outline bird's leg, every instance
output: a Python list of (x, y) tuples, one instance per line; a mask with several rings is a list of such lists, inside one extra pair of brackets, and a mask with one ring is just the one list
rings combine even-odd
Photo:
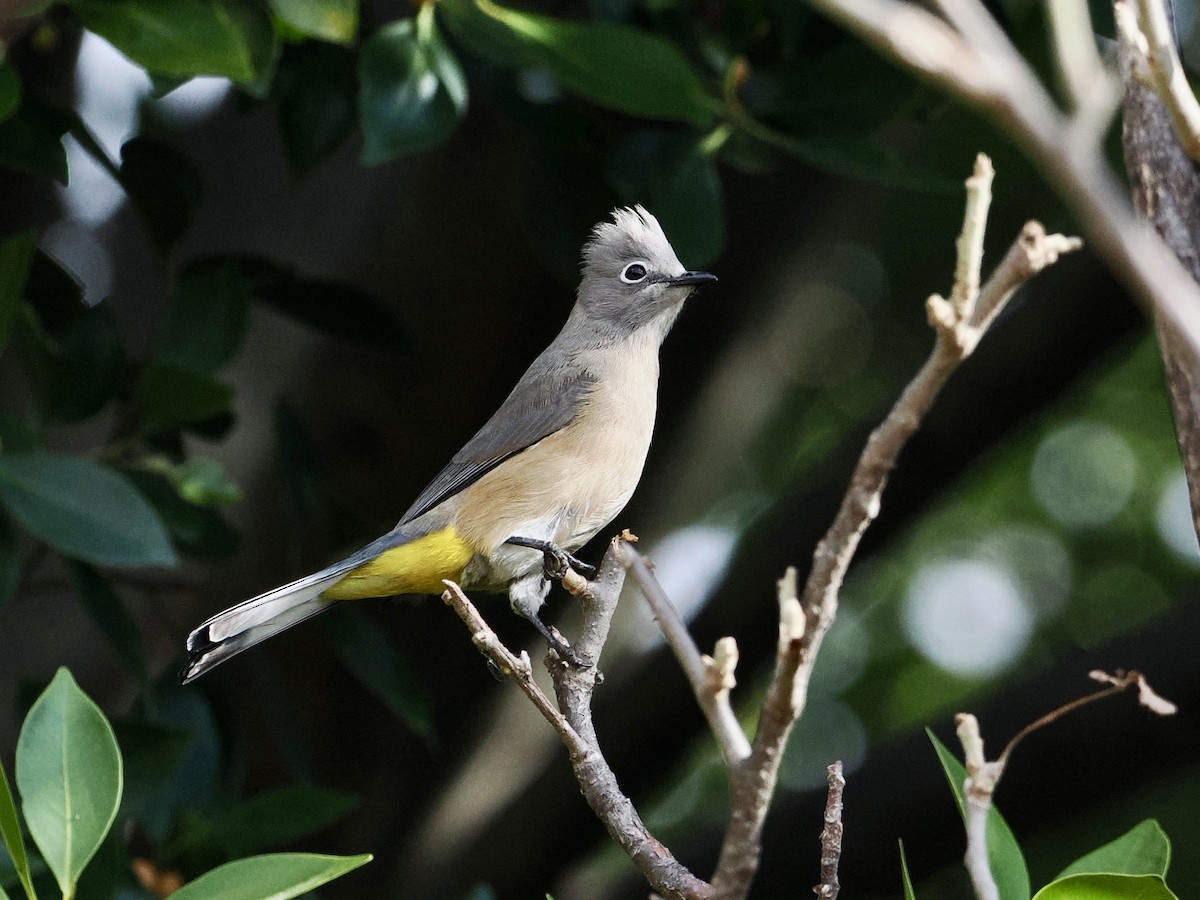
[(594, 580), (598, 573), (597, 568), (582, 561), (568, 551), (549, 541), (512, 535), (505, 543), (540, 550), (544, 555), (544, 572), (547, 579), (561, 581), (568, 569), (573, 569), (588, 580)]
[(544, 623), (538, 615), (549, 587), (549, 581), (543, 579), (540, 574), (532, 574), (516, 581), (511, 585), (509, 590), (510, 604), (513, 611), (530, 622), (547, 641), (557, 654), (570, 664), (580, 669), (588, 669), (591, 665), (578, 655), (557, 629)]

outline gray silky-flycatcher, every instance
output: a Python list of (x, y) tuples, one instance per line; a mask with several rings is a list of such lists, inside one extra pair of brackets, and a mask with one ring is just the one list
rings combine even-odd
[(512, 609), (535, 624), (557, 647), (562, 642), (537, 616), (550, 585), (543, 570), (544, 553), (578, 566), (572, 554), (622, 511), (639, 482), (655, 425), (660, 345), (695, 286), (716, 280), (712, 274), (684, 270), (656, 219), (640, 206), (615, 210), (611, 221), (597, 225), (583, 251), (583, 269), (575, 303), (561, 332), (532, 364), (494, 415), (423, 491), (393, 529), (355, 553), (323, 569), (230, 608), (205, 621), (188, 637), (189, 662), (181, 674), (184, 684), (241, 651), (345, 599), (442, 592), (444, 579), (453, 579), (465, 589), (509, 594)]

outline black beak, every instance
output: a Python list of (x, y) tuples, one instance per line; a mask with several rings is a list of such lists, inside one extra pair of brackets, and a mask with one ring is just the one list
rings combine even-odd
[(687, 271), (679, 275), (668, 277), (663, 279), (664, 283), (675, 286), (682, 285), (696, 285), (714, 282), (718, 280), (716, 276), (707, 272), (693, 271)]

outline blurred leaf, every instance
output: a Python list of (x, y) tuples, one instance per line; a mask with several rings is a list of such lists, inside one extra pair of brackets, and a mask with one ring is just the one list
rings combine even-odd
[(21, 562), (16, 534), (7, 515), (0, 511), (0, 610), (4, 609), (14, 594), (20, 582), (21, 570)]
[(241, 490), (221, 464), (208, 457), (193, 455), (181, 463), (174, 463), (163, 457), (147, 457), (141, 464), (149, 471), (153, 471), (163, 475), (172, 483), (181, 498), (193, 504), (203, 506), (225, 504), (240, 501), (243, 496)]
[(16, 777), (26, 824), (44, 859), (54, 873), (65, 897), (72, 897), (79, 876), (108, 833), (119, 807), (123, 780), (121, 756), (112, 729), (97, 705), (81, 691), (66, 668), (60, 668), (49, 686), (29, 712), (22, 727), (16, 750)]
[(23, 301), (25, 286), (29, 276), (38, 239), (37, 232), (27, 231), (12, 236), (0, 243), (0, 354), (8, 343), (11, 328)]
[(724, 238), (724, 214), (722, 189), (714, 160), (702, 147), (698, 135), (684, 131), (642, 130), (633, 133), (615, 150), (609, 162), (607, 176), (623, 202), (642, 204), (658, 218), (678, 255), (688, 268), (702, 268), (718, 256)]
[(177, 561), (161, 521), (135, 488), (124, 477), (90, 460), (42, 452), (0, 453), (0, 500), (25, 528), (66, 555), (100, 565), (123, 566), (159, 565), (172, 567)]
[(155, 354), (158, 361), (176, 368), (203, 375), (210, 375), (237, 356), (245, 339), (253, 293), (235, 261), (220, 256), (189, 263), (180, 274), (177, 286), (168, 303), (166, 318), (158, 339)]
[(197, 168), (189, 157), (168, 142), (140, 136), (127, 141), (121, 148), (121, 163), (118, 176), (156, 249), (162, 254), (175, 245), (188, 231), (203, 194), (203, 181)]
[(140, 631), (109, 581), (90, 565), (73, 560), (69, 566), (79, 599), (96, 625), (125, 667), (146, 687), (150, 682), (150, 674), (143, 647)]
[(76, 119), (73, 113), (62, 110), (26, 96), (16, 113), (0, 124), (0, 166), (49, 177), (64, 185), (68, 183), (68, 164), (62, 138), (72, 127)]
[(1168, 837), (1155, 820), (1145, 820), (1117, 839), (1100, 847), (1080, 858), (1059, 873), (1056, 880), (1075, 874), (1108, 873), (1131, 875), (1158, 875), (1165, 879), (1171, 856), (1171, 846)]
[(122, 816), (139, 817), (142, 807), (147, 805), (151, 799), (165, 789), (193, 740), (193, 734), (186, 729), (156, 722), (136, 720), (117, 721), (112, 723), (123, 757), (125, 769), (125, 782), (122, 801)]
[(348, 45), (353, 43), (358, 30), (358, 0), (269, 0), (272, 10), (290, 26), (301, 34), (327, 41)]
[(445, 142), (467, 111), (467, 86), (465, 76), (457, 59), (440, 37), (434, 17), (434, 3), (422, 4), (415, 20), (399, 20), (377, 31), (361, 48), (359, 63), (360, 92), (358, 102), (359, 115), (364, 137), (363, 162), (368, 165), (380, 164), (402, 155), (426, 150)]
[(176, 900), (210, 900), (216, 896), (224, 900), (260, 900), (264, 897), (280, 900), (296, 897), (347, 873), (371, 860), (371, 854), (349, 857), (323, 856), (312, 854), (287, 853), (258, 856), (227, 863), (190, 882), (170, 896)]
[(29, 861), (10, 783), (4, 768), (0, 764), (0, 834), (28, 900), (37, 900), (31, 880)]
[(912, 160), (906, 160), (878, 143), (876, 136), (858, 131), (844, 131), (839, 128), (783, 137), (773, 144), (809, 165), (835, 175), (856, 179), (867, 183), (918, 191), (949, 193), (961, 191), (961, 178), (922, 165)]
[(907, 864), (904, 848), (903, 841), (899, 841), (902, 883), (904, 895), (904, 900), (916, 900), (915, 890), (914, 890)]
[(1092, 874), (1073, 875), (1055, 881), (1038, 891), (1032, 900), (1178, 900), (1177, 896), (1168, 888), (1161, 876), (1149, 875)]
[[(1001, 900), (1026, 900), (1031, 894), (1030, 879), (1023, 854), (1011, 830), (993, 803), (989, 811), (987, 834), (989, 863)], [(930, 729), (925, 730), (935, 749), (964, 821), (967, 813), (963, 787), (966, 777), (966, 771), (963, 765), (940, 741)]]
[(145, 370), (138, 391), (141, 408), (140, 430), (142, 434), (151, 434), (190, 423), (203, 421), (229, 410), (234, 393), (233, 389), (204, 375), (170, 365), (154, 363)]
[(252, 286), (257, 300), (299, 322), (331, 335), (386, 350), (397, 351), (407, 344), (400, 322), (394, 312), (367, 293), (341, 283), (303, 277), (292, 270), (260, 257), (235, 257)]
[(100, 303), (91, 307), (82, 306), (82, 312), (61, 328), (53, 341), (46, 346), (43, 361), (45, 367), (45, 416), (53, 422), (70, 423), (81, 421), (95, 414), (109, 402), (123, 386), (124, 367), (126, 358), (120, 326), (109, 304)]
[(166, 527), (174, 544), (181, 552), (201, 560), (213, 562), (226, 561), (236, 553), (240, 545), (240, 536), (216, 509), (196, 505), (183, 499), (165, 475), (134, 470), (126, 473), (155, 509)]
[(353, 795), (305, 784), (299, 784), (267, 792), (223, 810), (203, 826), (196, 829), (185, 840), (185, 844), (211, 843), (221, 848), (226, 855), (239, 856), (265, 847), (288, 843), (323, 829), (344, 816), (359, 804)]
[(1, 59), (0, 64), (0, 124), (12, 117), (20, 105), (22, 92), (20, 78), (15, 68), (8, 59)]
[(306, 175), (338, 149), (352, 132), (355, 124), (356, 55), (348, 50), (318, 42), (307, 42), (287, 49), (282, 58), (273, 86), (279, 126), (290, 173), (297, 180)]
[(608, 108), (646, 118), (686, 121), (702, 126), (712, 123), (720, 111), (720, 104), (709, 92), (679, 48), (668, 40), (633, 27), (603, 23), (583, 24), (514, 10), (486, 0), (445, 0), (438, 4), (446, 18), (448, 28), (474, 53), (505, 68), (544, 68), (550, 71), (564, 88)]
[(65, 327), (84, 314), (88, 307), (84, 300), (83, 285), (56, 260), (39, 248), (34, 254), (24, 291), (26, 299), (36, 311), (41, 322), (51, 333), (60, 334)]
[(401, 721), (421, 737), (430, 738), (433, 730), (431, 703), (422, 683), (413, 673), (402, 656), (381, 630), (365, 617), (343, 611), (343, 614), (325, 617), (325, 625), (338, 657), (342, 663), (364, 686), (387, 706)]
[(132, 60), (153, 74), (182, 77), (201, 75), (224, 76), (241, 83), (253, 82), (270, 63), (275, 53), (276, 39), (266, 12), (255, 4), (224, 0), (72, 0), (71, 5), (85, 27), (103, 37)]

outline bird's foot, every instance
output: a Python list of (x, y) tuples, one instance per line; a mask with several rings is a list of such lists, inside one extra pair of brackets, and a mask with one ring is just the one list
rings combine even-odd
[(592, 664), (578, 655), (572, 647), (555, 627), (547, 625), (537, 616), (526, 616), (547, 641), (552, 649), (569, 664), (579, 669), (589, 669)]
[(544, 574), (547, 579), (560, 582), (569, 570), (573, 570), (589, 580), (594, 580), (599, 572), (596, 567), (582, 561), (568, 551), (549, 541), (512, 535), (505, 543), (540, 550), (544, 555)]

